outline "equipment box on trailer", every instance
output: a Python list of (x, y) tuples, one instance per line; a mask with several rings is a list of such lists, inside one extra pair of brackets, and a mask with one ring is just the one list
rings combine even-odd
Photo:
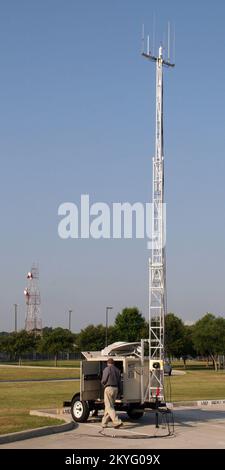
[[(126, 411), (131, 418), (138, 419), (142, 417), (145, 408), (155, 408), (156, 402), (160, 403), (160, 398), (150, 397), (148, 393), (149, 375), (150, 374), (149, 367), (150, 362), (154, 362), (153, 366), (158, 369), (160, 375), (163, 369), (161, 361), (149, 361), (149, 358), (144, 356), (144, 348), (140, 343), (122, 343), (118, 342), (111, 345), (99, 352), (83, 352), (84, 359), (81, 362), (81, 369), (80, 392), (74, 395), (71, 402), (71, 413), (74, 420), (78, 422), (85, 422), (88, 418), (91, 410), (97, 413), (98, 410), (104, 409), (104, 389), (101, 383), (102, 373), (107, 364), (108, 357), (113, 357), (115, 365), (121, 372), (122, 391), (115, 403), (115, 410)], [(157, 389), (157, 383), (155, 388)]]

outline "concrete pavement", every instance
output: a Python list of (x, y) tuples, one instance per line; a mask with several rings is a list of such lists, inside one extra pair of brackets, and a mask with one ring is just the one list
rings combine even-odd
[(146, 413), (142, 419), (134, 423), (128, 419), (126, 414), (121, 414), (124, 423), (123, 427), (117, 430), (108, 428), (102, 433), (100, 418), (90, 418), (88, 422), (79, 424), (74, 430), (59, 434), (34, 438), (8, 444), (1, 445), (0, 448), (47, 449), (111, 449), (146, 449), (156, 448), (177, 449), (181, 448), (186, 449), (225, 449), (225, 406), (217, 406), (209, 407), (180, 407), (173, 410), (174, 418), (174, 435), (168, 437), (168, 431), (165, 425), (157, 429), (155, 428), (154, 415)]

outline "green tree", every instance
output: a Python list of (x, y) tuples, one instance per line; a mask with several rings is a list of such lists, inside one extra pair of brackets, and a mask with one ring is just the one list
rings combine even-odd
[(42, 331), (42, 336), (44, 336), (50, 334), (53, 330), (53, 328), (51, 327), (47, 327), (47, 326), (43, 328)]
[[(117, 336), (117, 332), (114, 326), (115, 325), (110, 325), (108, 328), (108, 344), (111, 344), (117, 341), (118, 341)], [(105, 344), (104, 345), (105, 347)]]
[(145, 321), (142, 328), (141, 327), (140, 336), (142, 339), (148, 339), (149, 337), (149, 323), (146, 321)]
[(0, 333), (0, 339), (3, 337), (7, 336), (11, 333), (8, 332), (2, 331)]
[(21, 363), (21, 356), (26, 353), (35, 351), (37, 345), (38, 339), (35, 335), (34, 333), (28, 333), (27, 331), (23, 330), (19, 332), (15, 332), (3, 337), (1, 343), (1, 350), (5, 352), (11, 356), (18, 357), (19, 359), (19, 363)]
[(129, 342), (138, 341), (142, 338), (142, 333), (146, 325), (145, 319), (139, 311), (137, 307), (127, 308), (127, 307), (122, 310), (122, 312), (117, 314), (115, 321), (115, 334), (118, 341), (125, 341)]
[(10, 335), (10, 333), (6, 335), (2, 335), (0, 338), (0, 351), (5, 353), (9, 355), (10, 356), (10, 360), (15, 356), (14, 349), (14, 339), (12, 333)]
[[(94, 326), (96, 325), (90, 324), (92, 325), (88, 325), (85, 329), (82, 329), (78, 335), (77, 340), (77, 345), (79, 350), (82, 351), (99, 351), (105, 347), (105, 327), (101, 324)], [(112, 332), (112, 327), (108, 327), (108, 336), (109, 344), (111, 341)]]
[(168, 313), (165, 318), (165, 351), (167, 356), (171, 358), (172, 357), (182, 357), (184, 353), (185, 337), (185, 328), (182, 320), (172, 313)]
[(193, 339), (194, 345), (197, 351), (202, 355), (209, 356), (212, 360), (215, 370), (217, 370), (217, 363), (219, 354), (224, 354), (225, 350), (225, 319), (221, 317), (215, 317), (212, 313), (208, 313), (195, 323), (193, 331)]
[(193, 335), (194, 325), (184, 325), (184, 336), (183, 341), (182, 356), (184, 363), (184, 369), (186, 365), (187, 356), (196, 357), (196, 350), (194, 346), (193, 339)]
[(58, 354), (61, 352), (66, 352), (68, 353), (74, 351), (75, 345), (75, 335), (67, 329), (64, 329), (59, 327), (47, 332), (42, 338), (40, 342), (39, 349), (40, 352), (46, 352), (52, 354), (54, 354), (55, 358), (55, 366), (57, 366)]

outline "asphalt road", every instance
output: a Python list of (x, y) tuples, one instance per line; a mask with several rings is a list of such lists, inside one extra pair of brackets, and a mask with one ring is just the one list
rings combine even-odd
[(86, 423), (79, 424), (74, 430), (64, 433), (29, 439), (8, 444), (1, 445), (0, 448), (37, 449), (41, 449), (45, 448), (52, 449), (113, 449), (146, 449), (176, 448), (191, 449), (225, 449), (225, 407), (219, 406), (215, 406), (211, 408), (207, 407), (206, 408), (182, 407), (174, 409), (174, 434), (169, 436), (167, 427), (161, 425), (159, 429), (155, 429), (155, 424), (154, 415), (146, 413), (144, 417), (137, 422), (132, 422), (127, 418), (126, 414), (121, 414), (124, 423), (123, 427), (117, 430), (108, 428), (102, 433), (100, 418), (92, 418)]

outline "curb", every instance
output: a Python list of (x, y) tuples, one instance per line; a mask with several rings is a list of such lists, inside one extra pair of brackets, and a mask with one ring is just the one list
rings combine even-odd
[(61, 419), (68, 423), (72, 423), (71, 422), (75, 424), (71, 417), (70, 408), (68, 408), (69, 412), (65, 410), (67, 409), (65, 408), (59, 408), (55, 409), (46, 409), (30, 410), (29, 414), (32, 416), (36, 416), (47, 417), (57, 419)]
[(217, 399), (219, 400), (213, 399), (206, 399), (204, 400), (186, 401), (181, 401), (177, 402), (167, 403), (167, 406), (171, 408), (184, 407), (194, 406), (197, 407), (209, 407), (217, 405), (225, 405), (225, 399)]
[(186, 407), (195, 406), (195, 407), (199, 406), (199, 402), (197, 401), (182, 401), (178, 402), (167, 402), (167, 407), (170, 408)]
[[(69, 431), (75, 428), (76, 424), (72, 421), (70, 421), (62, 424), (50, 426), (43, 427), (30, 430), (22, 431), (4, 435), (0, 436), (0, 445), (3, 444), (14, 442), (31, 438), (44, 436), (57, 433)], [(57, 418), (53, 414), (41, 412), (36, 411), (30, 413), (33, 415)], [(58, 419), (65, 419), (63, 416)]]

